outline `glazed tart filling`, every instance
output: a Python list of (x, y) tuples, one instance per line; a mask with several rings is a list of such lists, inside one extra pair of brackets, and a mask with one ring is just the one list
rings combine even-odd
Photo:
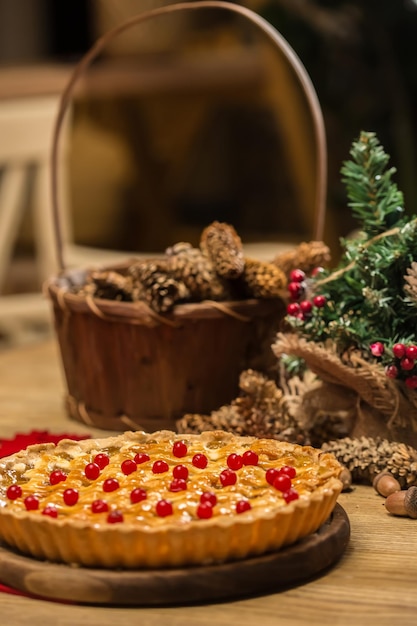
[[(234, 436), (218, 430), (197, 435), (178, 435), (166, 430), (155, 433), (129, 433), (105, 439), (62, 442), (31, 447), (0, 462), (0, 537), (7, 543), (37, 557), (89, 565), (117, 567), (163, 567), (181, 564), (228, 560), (266, 551), (290, 543), (315, 530), (329, 515), (341, 490), (341, 483), (338, 479), (341, 467), (332, 455), (307, 446), (299, 446), (273, 440)], [(122, 554), (120, 545), (109, 545), (109, 532), (111, 537), (119, 535), (135, 544), (132, 554)], [(307, 516), (295, 536), (288, 521), (292, 514), (301, 519), (310, 506), (315, 518), (313, 526)], [(243, 543), (237, 550), (235, 540), (229, 548), (216, 546), (221, 535), (226, 541), (232, 527)], [(146, 543), (160, 533), (157, 555), (147, 555)], [(260, 536), (268, 525), (269, 538)], [(84, 545), (87, 537), (92, 537), (91, 546)], [(201, 548), (205, 533), (207, 548)], [(213, 541), (210, 533), (219, 534)], [(103, 548), (107, 556), (99, 555)], [(196, 540), (195, 553), (191, 547)], [(62, 546), (70, 539), (70, 546)]]

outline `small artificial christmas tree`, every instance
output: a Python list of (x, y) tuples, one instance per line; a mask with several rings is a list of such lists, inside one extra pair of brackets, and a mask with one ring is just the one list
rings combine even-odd
[[(382, 415), (384, 424), (381, 433), (399, 437), (396, 427), (401, 426), (401, 439), (407, 439), (407, 433), (417, 430), (417, 269), (417, 217), (405, 215), (403, 196), (392, 179), (396, 169), (388, 167), (389, 157), (384, 151), (374, 133), (362, 132), (352, 146), (351, 159), (344, 164), (341, 171), (346, 188), (350, 207), (359, 224), (358, 232), (350, 238), (342, 241), (344, 251), (339, 265), (333, 270), (314, 271), (312, 276), (306, 276), (301, 272), (293, 272), (288, 286), (291, 300), (286, 319), (290, 331), (279, 335), (273, 349), (292, 375), (296, 366), (307, 365), (320, 379), (355, 391), (359, 396), (358, 407), (363, 402)], [(361, 432), (366, 435), (366, 424), (362, 424)]]
[(389, 157), (384, 151), (373, 133), (362, 133), (351, 149), (352, 160), (346, 162), (341, 170), (353, 214), (359, 222), (359, 230), (356, 236), (342, 241), (344, 252), (339, 266), (333, 271), (316, 273), (315, 277), (307, 279), (299, 307), (290, 305), (287, 319), (293, 329), (312, 341), (332, 341), (338, 354), (342, 355), (354, 347), (366, 358), (375, 358), (387, 367), (387, 374), (393, 377), (397, 376), (413, 387), (417, 385), (417, 262), (417, 218), (408, 218), (405, 214), (402, 194), (392, 180), (396, 168), (387, 168)]

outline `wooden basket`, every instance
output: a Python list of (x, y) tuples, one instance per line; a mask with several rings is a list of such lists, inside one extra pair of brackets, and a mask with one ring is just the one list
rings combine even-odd
[(317, 96), (304, 67), (282, 36), (267, 22), (250, 10), (228, 2), (204, 0), (198, 2), (176, 4), (148, 11), (133, 17), (100, 38), (77, 65), (61, 97), (55, 128), (52, 149), (52, 202), (58, 258), (61, 271), (47, 282), (46, 289), (52, 303), (56, 329), (68, 389), (66, 407), (70, 417), (96, 427), (112, 430), (141, 429), (148, 431), (166, 428), (175, 430), (175, 421), (186, 413), (208, 413), (233, 399), (237, 395), (239, 375), (242, 370), (251, 367), (265, 372), (277, 361), (270, 348), (286, 309), (285, 300), (248, 300), (237, 302), (207, 302), (177, 305), (172, 313), (162, 316), (155, 314), (146, 304), (95, 299), (69, 292), (72, 285), (83, 283), (87, 270), (67, 270), (64, 261), (58, 195), (57, 166), (61, 128), (76, 82), (112, 39), (132, 26), (162, 15), (186, 10), (221, 9), (238, 13), (257, 25), (281, 51), (288, 60), (304, 92), (311, 112), (315, 135), (317, 178), (315, 205), (315, 239), (322, 239), (327, 179), (327, 153), (323, 119)]

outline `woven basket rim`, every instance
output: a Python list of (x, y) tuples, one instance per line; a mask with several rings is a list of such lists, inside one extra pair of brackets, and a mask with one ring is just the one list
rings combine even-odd
[[(78, 268), (64, 271), (48, 280), (44, 286), (45, 295), (64, 310), (80, 313), (93, 313), (102, 318), (128, 322), (130, 319), (140, 323), (165, 323), (169, 325), (175, 325), (188, 319), (219, 318), (227, 315), (241, 322), (248, 322), (257, 317), (271, 313), (278, 305), (282, 307), (287, 299), (287, 293), (283, 288), (281, 297), (268, 299), (251, 298), (239, 300), (216, 301), (208, 300), (179, 304), (168, 314), (157, 314), (144, 302), (136, 302), (112, 300), (101, 298), (95, 298), (69, 292), (68, 287), (75, 277), (79, 282), (89, 270), (85, 268)], [(126, 264), (119, 264), (115, 266), (105, 266), (107, 270), (121, 267)]]

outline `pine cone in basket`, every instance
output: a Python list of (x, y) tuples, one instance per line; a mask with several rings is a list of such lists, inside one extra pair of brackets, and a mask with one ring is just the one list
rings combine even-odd
[(76, 293), (82, 295), (111, 300), (128, 301), (132, 301), (133, 297), (133, 286), (132, 277), (123, 275), (115, 271), (92, 271), (87, 274), (85, 285)]
[(320, 241), (312, 241), (310, 242), (303, 242), (292, 250), (278, 254), (271, 262), (276, 265), (288, 276), (293, 269), (301, 269), (307, 274), (317, 267), (324, 267), (328, 266), (331, 260), (330, 248)]
[(165, 252), (167, 259), (167, 268), (174, 278), (183, 282), (189, 291), (190, 297), (194, 300), (204, 300), (208, 299), (217, 300), (224, 300), (228, 299), (229, 294), (226, 283), (216, 273), (213, 265), (210, 259), (199, 249), (186, 242), (180, 242), (169, 248)]
[(232, 225), (215, 221), (202, 231), (199, 248), (187, 242), (179, 242), (167, 248), (162, 258), (132, 261), (128, 267), (119, 271), (114, 270), (88, 271), (83, 285), (72, 285), (71, 290), (79, 295), (125, 301), (143, 301), (158, 314), (169, 313), (178, 304), (189, 302), (240, 300), (249, 298), (270, 299), (280, 299), (286, 296), (283, 292), (287, 284), (287, 275), (292, 267), (307, 269), (327, 262), (328, 248), (320, 242), (303, 243), (291, 253), (276, 257), (272, 263), (244, 257), (241, 239)]
[(287, 283), (287, 279), (283, 271), (278, 267), (271, 263), (248, 258), (245, 258), (245, 264), (241, 279), (247, 296), (257, 298), (278, 298), (282, 296), (282, 292)]
[(203, 230), (201, 237), (200, 244), (201, 249), (206, 256), (210, 259), (218, 276), (228, 279), (234, 279), (240, 276), (244, 269), (245, 262), (243, 254), (242, 242), (234, 227), (228, 224), (215, 221)]
[(153, 261), (146, 260), (129, 266), (129, 273), (133, 279), (135, 294), (135, 300), (143, 300), (155, 311), (159, 313), (164, 313), (172, 310), (175, 304), (189, 299), (189, 291), (183, 282), (175, 279), (170, 273), (167, 262), (163, 260)]

